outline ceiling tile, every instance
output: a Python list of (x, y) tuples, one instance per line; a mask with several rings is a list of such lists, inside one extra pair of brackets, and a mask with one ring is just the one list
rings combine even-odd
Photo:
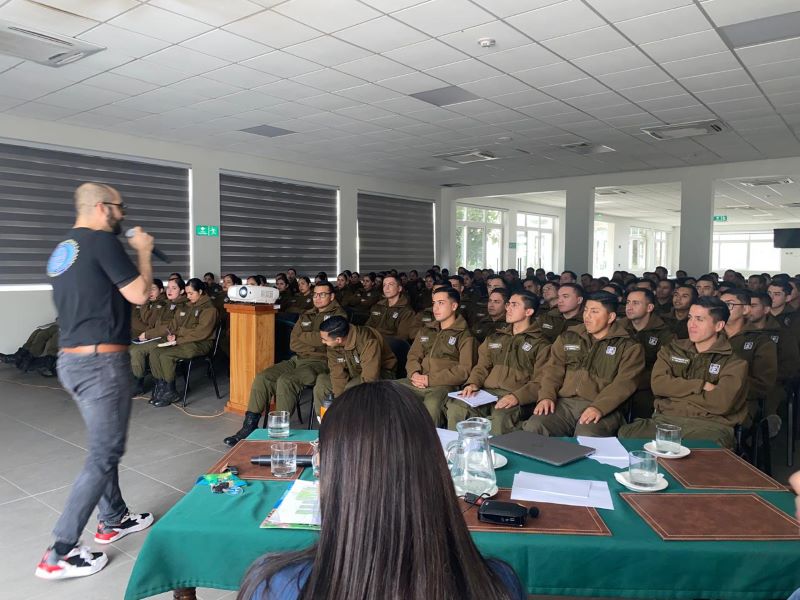
[(226, 31), (221, 29), (217, 29), (180, 43), (185, 47), (232, 62), (239, 62), (271, 51), (272, 48)]
[(125, 94), (92, 87), (84, 84), (76, 84), (69, 87), (44, 96), (37, 99), (37, 102), (83, 111), (91, 109), (120, 100), (126, 97)]
[(621, 92), (623, 96), (634, 102), (662, 97), (679, 95), (685, 93), (685, 90), (679, 85), (673, 81), (641, 86), (629, 88)]
[(394, 12), (393, 16), (403, 22), (432, 36), (437, 37), (493, 21), (495, 18), (487, 12), (471, 3), (465, 3), (458, 0), (429, 0), (429, 1), (400, 11)]
[(692, 0), (586, 0), (591, 5), (607, 19), (612, 22), (618, 22), (644, 16), (678, 7), (692, 4)]
[(675, 77), (688, 77), (735, 69), (740, 67), (739, 63), (731, 52), (726, 52), (663, 63), (663, 67), (671, 74)]
[(623, 105), (627, 104), (633, 106), (628, 103), (625, 98), (614, 92), (608, 91), (604, 91), (578, 97), (570, 97), (569, 102), (570, 105), (582, 110), (596, 108)]
[(263, 10), (263, 7), (247, 0), (227, 0), (223, 3), (216, 0), (150, 0), (149, 4), (153, 5), (216, 27), (220, 27), (229, 23)]
[(349, 27), (376, 17), (380, 16), (380, 13), (356, 0), (329, 0), (325, 2), (320, 2), (316, 0), (291, 0), (276, 6), (273, 10), (284, 15), (322, 31), (328, 33)]
[[(502, 21), (496, 20), (442, 36), (440, 39), (446, 43), (472, 56), (482, 58), (495, 53), (530, 44), (530, 39)], [(481, 47), (478, 40), (484, 38), (489, 38), (495, 40), (495, 45), (488, 48)]]
[(526, 0), (524, 3), (519, 0), (472, 0), (477, 4), (481, 6), (494, 15), (501, 18), (514, 15), (537, 8), (540, 8), (561, 2), (564, 0)]
[(510, 24), (520, 29), (537, 41), (545, 40), (603, 26), (605, 22), (583, 3), (579, 0), (567, 0), (560, 3), (520, 14), (506, 19)]
[(266, 72), (281, 77), (292, 77), (311, 72), (320, 69), (320, 65), (282, 51), (277, 51), (242, 62), (242, 65), (248, 67)]
[(210, 99), (229, 95), (241, 91), (241, 88), (204, 77), (193, 77), (168, 86), (170, 90), (194, 96), (199, 99)]
[(332, 92), (354, 87), (363, 83), (363, 80), (348, 74), (332, 69), (328, 68), (295, 77), (294, 81), (325, 91)]
[(707, 0), (703, 2), (703, 7), (717, 26), (720, 27), (752, 20), (769, 17), (791, 12), (798, 11), (798, 6), (796, 0), (760, 0), (756, 2), (724, 0)]
[(739, 68), (731, 70), (697, 76), (682, 78), (679, 79), (680, 83), (686, 87), (690, 92), (697, 92), (723, 88), (747, 84), (751, 84), (752, 80), (745, 70)]
[(474, 59), (467, 59), (427, 70), (426, 73), (452, 84), (457, 85), (501, 75), (499, 71)]
[(132, 8), (139, 6), (139, 2), (135, 0), (103, 0), (101, 3), (96, 0), (37, 0), (36, 3), (52, 7), (76, 15), (99, 21), (105, 21), (114, 17)]
[(476, 81), (460, 84), (462, 88), (484, 98), (490, 98), (516, 92), (524, 92), (530, 90), (529, 86), (515, 78), (507, 75), (499, 75)]
[(569, 60), (605, 53), (630, 47), (628, 41), (610, 26), (604, 26), (582, 32), (550, 39), (542, 43), (548, 48), (555, 53)]
[(180, 42), (210, 30), (211, 26), (199, 22), (149, 5), (142, 5), (111, 20), (111, 24), (139, 33), (174, 43)]
[(147, 61), (156, 64), (174, 68), (182, 72), (192, 75), (197, 75), (226, 66), (228, 64), (226, 61), (186, 48), (179, 46), (173, 46), (157, 52), (148, 56)]
[(138, 80), (113, 73), (107, 72), (95, 76), (85, 81), (91, 86), (120, 93), (126, 95), (136, 95), (154, 89), (155, 85)]
[(430, 104), (409, 96), (401, 96), (392, 99), (375, 103), (375, 105), (386, 110), (400, 114), (409, 114), (429, 108)]
[(101, 24), (77, 37), (81, 39), (113, 50), (128, 56), (139, 58), (170, 46), (169, 42), (157, 39), (108, 24)]
[(715, 30), (707, 30), (680, 36), (661, 40), (641, 45), (641, 50), (658, 62), (664, 62), (680, 60), (694, 57), (724, 52), (729, 50)]
[(641, 107), (651, 112), (698, 106), (698, 102), (693, 96), (684, 93), (673, 96), (667, 96), (653, 99), (639, 100), (638, 103)]
[(511, 108), (516, 108), (535, 104), (550, 101), (550, 97), (540, 91), (528, 88), (528, 90), (499, 95), (492, 98), (495, 103)]
[(557, 56), (545, 48), (537, 44), (530, 44), (528, 45), (504, 51), (482, 57), (481, 60), (505, 72), (510, 73), (562, 62)]
[(660, 68), (655, 66), (649, 66), (636, 69), (603, 75), (598, 75), (598, 79), (611, 88), (619, 90), (623, 89), (672, 81), (672, 78)]
[(305, 25), (274, 12), (269, 11), (259, 13), (225, 26), (224, 29), (252, 40), (279, 49), (319, 37), (321, 33)]
[(401, 94), (396, 91), (374, 84), (366, 84), (338, 91), (337, 93), (343, 96), (364, 102), (376, 102), (398, 97)]
[(330, 36), (324, 36), (285, 48), (285, 52), (304, 58), (325, 66), (331, 66), (347, 62), (370, 55), (368, 51)]
[(176, 70), (166, 66), (140, 59), (131, 62), (113, 69), (114, 73), (125, 76), (130, 77), (161, 86), (168, 85), (189, 77), (191, 75), (184, 72)]
[(617, 27), (638, 45), (711, 29), (711, 25), (699, 9), (694, 4), (634, 19), (618, 22)]
[(386, 79), (377, 82), (382, 86), (404, 94), (411, 94), (443, 87), (443, 82), (423, 73), (418, 72)]
[(556, 64), (526, 70), (515, 73), (516, 77), (536, 88), (583, 79), (586, 77), (583, 72), (566, 62), (561, 62)]
[(68, 13), (26, 0), (12, 0), (0, 7), (0, 18), (20, 25), (68, 36), (75, 36), (86, 31), (97, 24), (97, 21)]
[(540, 86), (541, 91), (561, 99), (572, 98), (605, 92), (609, 90), (605, 86), (594, 79), (588, 78), (546, 86)]
[(380, 53), (428, 39), (426, 35), (388, 16), (383, 16), (376, 19), (335, 32), (335, 37), (372, 51)]
[[(762, 83), (761, 87), (765, 93), (770, 97), (775, 94), (790, 92), (800, 93), (800, 75), (796, 75), (794, 76), (772, 80)], [(798, 102), (800, 102), (800, 97), (798, 97)]]
[(315, 88), (297, 82), (293, 80), (281, 80), (257, 88), (258, 92), (280, 99), (293, 101), (302, 98), (319, 95), (319, 90)]
[(236, 64), (232, 64), (206, 73), (205, 72), (204, 77), (243, 89), (248, 89), (269, 83), (278, 79), (276, 76), (265, 73), (264, 72)]
[(791, 60), (800, 56), (800, 38), (795, 38), (771, 43), (767, 43), (745, 48), (737, 49), (736, 53), (748, 67), (782, 61)]
[(582, 69), (595, 76), (622, 71), (630, 70), (643, 67), (652, 66), (653, 64), (638, 48), (632, 47), (628, 47), (619, 50), (582, 58), (576, 59), (571, 62)]
[(424, 70), (466, 59), (466, 55), (435, 39), (428, 40), (386, 52), (384, 56), (419, 70)]
[(301, 99), (297, 102), (313, 107), (324, 110), (333, 110), (353, 106), (358, 104), (359, 102), (336, 94), (326, 93), (319, 95)]
[[(383, 56), (374, 54), (364, 58), (337, 65), (335, 69), (371, 81), (381, 78), (396, 76), (413, 72), (415, 70)], [(361, 83), (359, 82), (347, 87), (352, 87)]]
[(350, 107), (334, 111), (336, 112), (359, 120), (368, 121), (375, 119), (393, 115), (389, 111), (370, 105), (359, 105), (361, 106)]
[(29, 102), (15, 106), (7, 110), (5, 113), (18, 116), (46, 120), (57, 120), (61, 118), (69, 116), (81, 111), (75, 109), (71, 109), (33, 102)]
[(785, 77), (792, 76), (800, 72), (800, 58), (762, 65), (753, 66), (748, 69), (756, 81), (762, 82)]
[(177, 108), (191, 105), (199, 99), (192, 95), (171, 90), (167, 88), (161, 88), (116, 102), (116, 105), (154, 113), (158, 113)]

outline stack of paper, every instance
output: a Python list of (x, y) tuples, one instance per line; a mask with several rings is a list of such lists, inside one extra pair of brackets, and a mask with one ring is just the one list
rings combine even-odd
[(629, 466), (628, 452), (622, 445), (616, 437), (596, 437), (578, 436), (577, 440), (579, 444), (593, 448), (595, 448), (595, 453), (587, 457), (598, 462), (620, 468), (625, 468)]
[(461, 401), (474, 408), (484, 405), (492, 403), (497, 401), (497, 397), (483, 390), (478, 390), (475, 394), (469, 397), (461, 397), (462, 391), (453, 392), (448, 394), (448, 396)]
[(296, 480), (281, 498), (261, 525), (262, 528), (276, 527), (285, 528), (319, 529), (320, 524), (319, 493), (318, 482), (312, 481)]
[(545, 502), (564, 505), (592, 507), (613, 510), (613, 503), (608, 484), (602, 481), (573, 479), (520, 472), (515, 475), (511, 493), (511, 499), (539, 502)]

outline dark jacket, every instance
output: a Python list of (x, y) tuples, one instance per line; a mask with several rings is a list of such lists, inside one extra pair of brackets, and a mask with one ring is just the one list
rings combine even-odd
[(320, 312), (316, 307), (301, 314), (293, 327), (290, 338), (290, 349), (301, 358), (312, 358), (326, 361), (327, 355), (327, 348), (321, 341), (319, 330), (321, 323), (332, 316), (342, 316), (346, 318), (346, 313), (335, 299)]
[(348, 335), (343, 346), (333, 348), (327, 347), (327, 358), (334, 396), (339, 396), (345, 389), (348, 382), (359, 375), (364, 383), (378, 381), (381, 377), (381, 372), (390, 371), (395, 371), (397, 364), (397, 359), (386, 342), (384, 337), (376, 330), (368, 327), (351, 325)]
[(451, 328), (442, 329), (439, 323), (435, 322), (429, 327), (423, 327), (417, 334), (408, 354), (406, 368), (409, 377), (416, 372), (429, 376), (429, 386), (462, 386), (469, 376), (475, 361), (475, 340), (469, 331), (463, 318), (459, 316)]
[(629, 319), (625, 318), (620, 320), (620, 324), (626, 329), (633, 339), (637, 340), (643, 347), (645, 358), (645, 367), (639, 379), (637, 386), (637, 390), (650, 390), (650, 384), (651, 370), (656, 361), (659, 350), (666, 344), (674, 338), (674, 334), (661, 317), (653, 312), (650, 317), (647, 324), (641, 331), (637, 331)]

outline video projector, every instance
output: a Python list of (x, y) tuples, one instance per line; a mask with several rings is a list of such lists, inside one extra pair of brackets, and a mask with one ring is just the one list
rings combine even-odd
[(279, 291), (275, 288), (271, 287), (244, 285), (235, 285), (228, 288), (227, 296), (230, 300), (236, 302), (267, 304), (274, 304), (279, 299)]

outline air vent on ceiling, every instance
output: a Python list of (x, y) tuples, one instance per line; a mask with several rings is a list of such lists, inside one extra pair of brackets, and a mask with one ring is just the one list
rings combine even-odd
[(0, 20), (0, 53), (17, 57), (51, 67), (60, 67), (75, 62), (105, 49), (106, 48), (79, 40), (47, 32), (39, 31), (6, 21)]
[(704, 121), (671, 125), (642, 128), (641, 131), (658, 140), (667, 140), (691, 137), (717, 134), (726, 130), (725, 126), (720, 120)]
[(453, 188), (468, 187), (469, 187), (468, 184), (460, 183), (449, 183), (445, 184), (441, 184), (441, 187)]
[(597, 188), (595, 192), (595, 196), (613, 196), (629, 194), (629, 191), (621, 188)]
[(434, 155), (434, 158), (438, 158), (461, 164), (469, 164), (477, 162), (484, 162), (496, 160), (499, 158), (489, 151), (477, 150), (471, 150), (464, 152), (456, 152)]
[(751, 206), (747, 205), (734, 205), (732, 206), (725, 206), (726, 211), (727, 210), (741, 210), (750, 211), (757, 210)]
[(446, 165), (438, 165), (434, 166), (419, 167), (421, 171), (422, 170), (433, 172), (444, 172), (458, 170), (458, 167), (454, 167)]
[(772, 177), (752, 178), (744, 179), (737, 181), (742, 185), (748, 187), (773, 186), (778, 185), (785, 185), (795, 183), (790, 177), (784, 177)]
[(601, 144), (594, 144), (587, 142), (579, 142), (560, 146), (565, 150), (573, 152), (580, 155), (588, 155), (615, 152), (615, 149)]
[(800, 202), (790, 202), (792, 203), (783, 204), (784, 207), (793, 208), (800, 208)]

